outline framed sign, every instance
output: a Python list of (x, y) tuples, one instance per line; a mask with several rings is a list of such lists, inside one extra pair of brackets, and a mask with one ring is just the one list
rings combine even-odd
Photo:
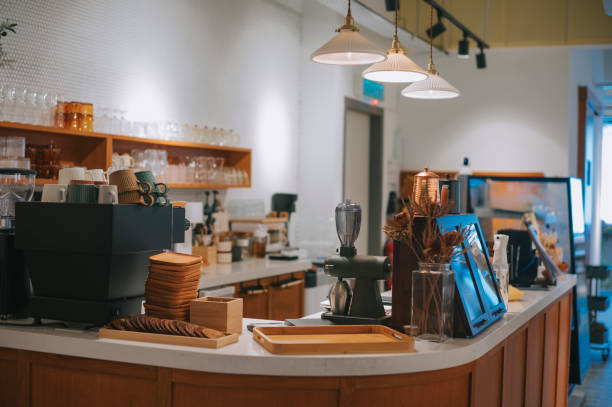
[(456, 290), (455, 294), (456, 309), (454, 325), (455, 329), (454, 336), (469, 337), (477, 334), (502, 316), (506, 311), (500, 292), (497, 279), (491, 265), (483, 234), (476, 215), (472, 214), (452, 215), (439, 218), (438, 223), (441, 233), (467, 228), (469, 233), (463, 245), (464, 253), (451, 262), (451, 267), (455, 273), (455, 280)]

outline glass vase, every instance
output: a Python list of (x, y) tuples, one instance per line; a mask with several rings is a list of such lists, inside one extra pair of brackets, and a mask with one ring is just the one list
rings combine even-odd
[(412, 292), (411, 323), (414, 335), (421, 339), (437, 342), (442, 342), (453, 336), (453, 318), (455, 285), (453, 272), (448, 263), (419, 263), (418, 270), (414, 270), (412, 274)]

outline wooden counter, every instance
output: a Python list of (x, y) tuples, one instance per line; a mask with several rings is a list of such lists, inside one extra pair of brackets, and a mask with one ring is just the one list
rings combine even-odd
[(244, 332), (238, 343), (218, 350), (96, 339), (95, 333), (69, 330), (33, 329), (0, 327), (0, 405), (37, 406), (230, 406), (239, 405), (292, 406), (487, 406), (565, 406), (567, 398), (571, 304), (571, 290), (576, 278), (569, 278), (550, 292), (527, 292), (523, 303), (514, 303), (509, 313), (474, 339), (454, 339), (442, 344), (417, 341), (417, 353), (388, 355), (327, 355), (285, 356), (271, 355), (253, 341), (249, 333)]

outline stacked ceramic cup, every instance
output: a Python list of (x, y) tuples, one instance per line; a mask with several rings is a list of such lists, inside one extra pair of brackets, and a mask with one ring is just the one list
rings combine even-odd
[(88, 170), (83, 167), (68, 167), (60, 169), (58, 177), (58, 184), (44, 184), (41, 201), (47, 203), (52, 203), (107, 204), (118, 204), (117, 188), (113, 185), (108, 185), (104, 170), (100, 169), (94, 169)]
[(150, 268), (145, 287), (145, 297), (146, 301), (144, 305), (146, 315), (167, 319), (189, 320), (189, 303), (198, 297), (198, 288), (201, 275), (202, 260), (201, 256), (170, 252), (166, 252), (150, 257)]
[(117, 186), (118, 194), (118, 199), (120, 204), (138, 204), (146, 206), (152, 206), (155, 202), (155, 198), (152, 194), (152, 185), (148, 183), (139, 181), (133, 171), (128, 169), (116, 171), (110, 174), (109, 179), (110, 184)]
[(151, 194), (154, 200), (154, 204), (158, 206), (166, 206), (170, 204), (170, 200), (167, 198), (168, 186), (164, 183), (158, 183), (155, 178), (152, 171), (146, 170), (141, 171), (137, 171), (135, 175), (139, 182), (145, 183), (151, 185), (152, 189)]

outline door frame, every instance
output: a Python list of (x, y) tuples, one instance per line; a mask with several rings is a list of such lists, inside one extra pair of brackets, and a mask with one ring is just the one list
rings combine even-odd
[(345, 96), (344, 126), (343, 135), (342, 167), (343, 171), (342, 182), (342, 195), (344, 198), (345, 186), (344, 178), (346, 142), (347, 120), (347, 111), (350, 110), (369, 115), (370, 119), (369, 144), (370, 144), (369, 159), (369, 200), (368, 229), (369, 233), (367, 246), (368, 254), (373, 254), (380, 255), (382, 248), (382, 239), (380, 231), (382, 227), (383, 177), (383, 127), (384, 111), (381, 107), (373, 106), (368, 104)]
[[(586, 126), (589, 106), (593, 110), (596, 116), (600, 116), (602, 111), (602, 104), (590, 88), (586, 86), (578, 86), (578, 133), (577, 156), (577, 177), (583, 179), (583, 185), (586, 185), (585, 162), (585, 157), (586, 151), (585, 147), (586, 137)], [(592, 168), (591, 171), (590, 178), (592, 178), (593, 170)]]
[[(586, 222), (587, 256), (587, 263), (592, 264), (599, 264), (601, 257), (601, 248), (602, 234), (599, 202), (601, 195), (601, 155), (600, 146), (603, 130), (603, 106), (595, 93), (588, 86), (578, 86), (578, 107), (577, 176), (583, 180), (583, 195), (590, 191), (590, 200), (583, 196), (585, 205), (584, 210), (590, 212), (590, 222)], [(594, 136), (593, 141), (593, 157), (588, 172), (585, 174), (586, 148), (586, 126), (590, 114), (595, 121), (599, 118), (602, 125)], [(586, 207), (587, 202), (591, 203), (590, 207)]]

